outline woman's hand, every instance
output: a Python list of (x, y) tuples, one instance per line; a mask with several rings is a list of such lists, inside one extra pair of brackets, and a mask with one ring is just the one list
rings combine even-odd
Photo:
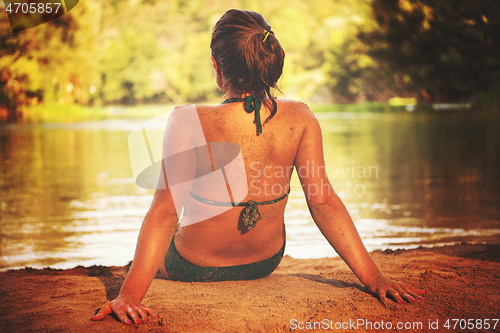
[(149, 322), (149, 316), (153, 316), (157, 318), (161, 317), (152, 309), (143, 305), (132, 297), (126, 296), (118, 296), (116, 299), (105, 304), (96, 315), (91, 318), (91, 320), (101, 320), (109, 314), (114, 313), (118, 318), (118, 319), (126, 324), (141, 324)]
[(390, 296), (393, 300), (401, 304), (405, 302), (405, 300), (408, 302), (414, 302), (423, 298), (420, 296), (425, 294), (426, 291), (412, 287), (404, 283), (395, 282), (389, 279), (382, 274), (380, 274), (368, 285), (367, 285), (369, 292), (377, 296), (381, 301), (386, 302), (386, 295)]

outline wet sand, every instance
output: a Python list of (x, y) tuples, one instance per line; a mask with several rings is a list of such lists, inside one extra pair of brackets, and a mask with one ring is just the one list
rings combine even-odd
[[(494, 319), (500, 319), (500, 245), (477, 244), (458, 244), (452, 246), (406, 250), (374, 252), (372, 256), (384, 273), (392, 278), (426, 290), (427, 294), (422, 301), (400, 305), (390, 300), (384, 304), (369, 294), (343, 261), (339, 258), (309, 259), (296, 259), (286, 256), (276, 271), (266, 278), (252, 281), (234, 281), (211, 283), (188, 283), (168, 281), (156, 277), (143, 302), (157, 311), (162, 318), (144, 325), (126, 325), (109, 316), (98, 323), (89, 320), (105, 302), (116, 297), (127, 271), (127, 267), (78, 267), (67, 270), (42, 269), (38, 270), (28, 268), (0, 273), (0, 316), (2, 332), (285, 332), (367, 332), (380, 331), (409, 332), (429, 331), (436, 332), (474, 331), (489, 332), (500, 331), (500, 321), (493, 331)], [(484, 330), (488, 322), (491, 328)]]

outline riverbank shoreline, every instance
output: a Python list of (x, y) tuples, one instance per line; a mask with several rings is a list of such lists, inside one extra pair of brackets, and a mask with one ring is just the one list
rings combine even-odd
[[(67, 270), (27, 268), (0, 272), (0, 294), (3, 300), (0, 305), (0, 319), (6, 331), (25, 332), (53, 332), (57, 331), (90, 332), (112, 331), (117, 332), (144, 332), (148, 331), (167, 332), (263, 332), (318, 331), (367, 332), (392, 326), (392, 331), (422, 331), (447, 332), (460, 330), (465, 323), (475, 326), (466, 331), (481, 331), (488, 322), (493, 332), (494, 319), (500, 319), (500, 292), (497, 287), (500, 280), (500, 245), (463, 243), (450, 246), (404, 250), (374, 251), (372, 256), (383, 272), (389, 277), (426, 290), (424, 299), (415, 303), (399, 305), (390, 300), (384, 304), (370, 295), (340, 258), (296, 259), (286, 256), (276, 271), (268, 277), (252, 281), (232, 281), (212, 283), (186, 283), (155, 278), (143, 302), (157, 311), (162, 318), (145, 325), (125, 325), (110, 316), (99, 322), (89, 320), (105, 302), (116, 297), (127, 272), (127, 267), (81, 266)], [(495, 329), (500, 330), (500, 322)]]

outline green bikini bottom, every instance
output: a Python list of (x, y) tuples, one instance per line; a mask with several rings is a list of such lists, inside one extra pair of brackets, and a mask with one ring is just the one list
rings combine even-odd
[(269, 258), (258, 262), (234, 266), (212, 267), (204, 267), (198, 266), (189, 262), (181, 256), (176, 249), (173, 238), (165, 258), (165, 267), (168, 274), (172, 280), (188, 282), (212, 282), (234, 280), (252, 280), (262, 278), (272, 273), (280, 263), (284, 253), (285, 247), (285, 242), (280, 250), (276, 254)]

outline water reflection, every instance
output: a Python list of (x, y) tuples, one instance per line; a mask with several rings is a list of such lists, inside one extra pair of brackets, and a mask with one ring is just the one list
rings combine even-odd
[[(354, 219), (361, 236), (368, 249), (407, 248), (464, 241), (479, 242), (500, 242), (500, 184), (498, 172), (500, 165), (500, 135), (498, 131), (500, 123), (498, 116), (468, 113), (419, 113), (324, 113), (319, 116), (325, 142), (325, 161), (332, 181)], [(314, 247), (302, 239), (297, 239), (301, 249), (290, 247), (289, 254), (296, 257), (320, 257), (334, 253), (320, 235), (315, 234)], [(300, 215), (300, 223), (295, 217), (289, 225), (289, 234), (299, 235), (304, 229), (313, 227), (313, 220), (305, 213)], [(296, 210), (290, 210), (290, 215), (297, 215)], [(308, 209), (305, 205), (297, 209)]]
[(20, 125), (3, 126), (1, 130), (0, 153), (2, 173), (0, 178), (1, 226), (0, 267), (25, 266), (42, 266), (65, 267), (77, 264), (115, 264), (117, 257), (121, 263), (130, 261), (137, 234), (144, 212), (144, 207), (149, 206), (151, 193), (136, 187), (133, 179), (128, 158), (127, 135), (137, 125), (129, 121), (111, 121), (107, 122), (89, 122), (76, 124)]
[[(446, 243), (460, 241), (479, 241), (498, 242), (500, 238), (500, 184), (499, 180), (500, 150), (499, 118), (482, 114), (454, 113), (437, 114), (377, 113), (324, 113), (318, 115), (323, 130), (326, 164), (332, 182), (350, 211), (369, 250)], [(130, 132), (140, 124), (141, 120), (114, 120), (69, 124), (0, 126), (0, 268), (26, 266), (72, 267), (78, 264), (124, 265), (132, 258), (139, 227), (151, 201), (152, 191), (139, 188), (134, 183), (128, 155), (127, 139)], [(295, 178), (286, 214), (287, 236), (287, 253), (297, 258), (335, 256), (334, 252), (318, 231), (311, 219), (298, 182)]]

